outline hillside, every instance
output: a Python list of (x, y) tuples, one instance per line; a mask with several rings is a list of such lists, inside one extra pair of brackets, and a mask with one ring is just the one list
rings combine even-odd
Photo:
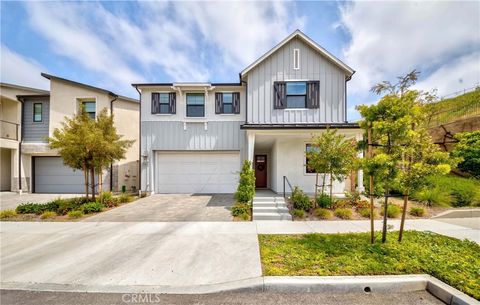
[(466, 93), (455, 97), (444, 99), (432, 104), (427, 105), (430, 114), (430, 119), (429, 126), (433, 127), (452, 122), (457, 120), (480, 115), (480, 88), (477, 87), (475, 90)]

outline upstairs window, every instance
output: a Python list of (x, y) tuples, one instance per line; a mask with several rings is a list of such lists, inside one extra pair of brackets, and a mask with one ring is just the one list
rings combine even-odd
[(152, 93), (152, 114), (175, 114), (176, 102), (176, 94), (175, 92), (171, 92), (169, 93)]
[(186, 114), (187, 117), (204, 117), (205, 115), (205, 97), (203, 93), (187, 93), (186, 98), (187, 109)]
[(95, 119), (96, 117), (96, 102), (94, 101), (82, 101), (81, 104), (81, 111), (82, 111), (87, 114), (91, 119)]
[(287, 82), (286, 85), (286, 108), (306, 108), (306, 94), (307, 96), (306, 82)]
[(215, 100), (216, 108), (215, 110), (216, 114), (236, 114), (240, 113), (240, 93), (238, 92), (219, 92), (215, 93)]
[(43, 103), (34, 103), (33, 106), (33, 122), (42, 122), (42, 121)]

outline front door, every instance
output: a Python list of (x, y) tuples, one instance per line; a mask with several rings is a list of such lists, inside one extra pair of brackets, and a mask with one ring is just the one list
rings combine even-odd
[(267, 186), (267, 156), (265, 155), (255, 155), (255, 175), (256, 181), (255, 179), (255, 184), (257, 188), (266, 188)]

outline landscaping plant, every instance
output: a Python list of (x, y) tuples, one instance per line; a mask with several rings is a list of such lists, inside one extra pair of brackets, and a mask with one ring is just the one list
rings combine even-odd
[(4, 210), (0, 211), (0, 219), (5, 219), (12, 218), (17, 216), (17, 212), (15, 210), (7, 209), (8, 210)]
[[(476, 131), (460, 133), (455, 134), (455, 138), (460, 141), (455, 145), (454, 149), (451, 153), (452, 156), (457, 157), (463, 159), (458, 165), (458, 169), (469, 174), (478, 179), (480, 179), (480, 130), (474, 130)], [(477, 93), (480, 92), (477, 88)]]
[(385, 216), (389, 218), (395, 218), (399, 217), (402, 212), (402, 209), (398, 206), (394, 204), (388, 204), (386, 212), (386, 214), (385, 215), (385, 210), (381, 210), (380, 213), (383, 216)]
[(327, 194), (321, 193), (317, 195), (316, 199), (316, 203), (318, 207), (323, 208), (329, 208), (332, 206), (332, 202), (331, 198)]
[(58, 215), (53, 211), (46, 211), (42, 213), (40, 217), (42, 219), (52, 219), (56, 217)]
[(352, 211), (351, 209), (343, 208), (337, 208), (334, 212), (335, 216), (339, 217), (337, 218), (346, 219), (344, 220), (352, 219)]
[(236, 203), (236, 204), (232, 206), (232, 215), (235, 217), (239, 217), (245, 214), (249, 216), (251, 213), (251, 208), (250, 204), (244, 203)]
[(88, 202), (90, 203), (83, 204), (81, 207), (83, 213), (87, 214), (100, 212), (106, 207), (102, 204), (97, 202)]
[(425, 209), (424, 209), (420, 207), (411, 207), (409, 213), (410, 215), (418, 217), (423, 217), (425, 214)]
[(304, 218), (305, 216), (305, 211), (301, 209), (294, 209), (293, 212), (292, 211), (294, 217), (299, 218)]
[(77, 219), (83, 217), (84, 215), (83, 211), (77, 210), (73, 211), (68, 212), (68, 218), (71, 219)]
[(330, 210), (322, 208), (319, 208), (315, 209), (314, 213), (318, 218), (323, 219), (331, 219), (332, 217), (332, 212)]
[(295, 186), (292, 192), (291, 199), (292, 200), (294, 209), (305, 210), (303, 211), (308, 211), (312, 208), (312, 204), (309, 197), (297, 186)]
[(239, 184), (236, 191), (235, 196), (236, 200), (241, 203), (245, 203), (250, 204), (255, 196), (255, 173), (252, 167), (252, 163), (248, 160), (245, 160), (242, 167), (240, 174)]

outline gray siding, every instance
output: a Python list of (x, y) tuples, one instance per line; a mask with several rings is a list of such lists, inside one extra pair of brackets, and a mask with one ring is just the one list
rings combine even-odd
[(240, 129), (241, 121), (211, 121), (207, 123), (207, 129), (206, 131), (204, 123), (194, 123), (190, 122), (186, 123), (187, 128), (184, 131), (184, 123), (176, 121), (148, 121), (142, 123), (142, 137), (141, 142), (143, 147), (142, 151), (161, 150), (240, 150), (242, 149), (245, 136), (244, 131)]
[[(24, 102), (22, 125), (23, 131), (23, 142), (46, 142), (46, 139), (49, 135), (49, 98), (30, 98)], [(33, 122), (33, 111), (34, 103), (42, 103), (42, 122)]]
[[(314, 123), (345, 122), (345, 72), (307, 45), (300, 38), (294, 38), (258, 65), (247, 74), (248, 88), (247, 109), (248, 107), (247, 119), (248, 123), (260, 124), (265, 123)], [(273, 109), (273, 81), (288, 81), (291, 80), (320, 80), (320, 109)], [(293, 70), (293, 49), (300, 49), (300, 70)]]

